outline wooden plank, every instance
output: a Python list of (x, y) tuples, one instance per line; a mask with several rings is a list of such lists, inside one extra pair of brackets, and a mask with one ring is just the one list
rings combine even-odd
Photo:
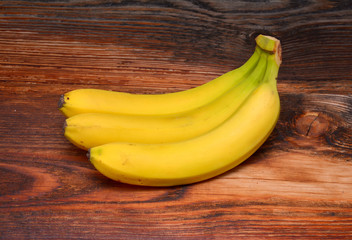
[[(101, 1), (5, 1), (0, 2), (0, 126), (0, 239), (239, 239), (352, 239), (352, 111), (352, 8), (348, 1), (295, 2), (291, 1), (274, 2), (230, 1)], [(198, 184), (167, 188), (155, 188), (131, 186), (112, 181), (99, 174), (87, 160), (85, 152), (71, 145), (62, 135), (63, 117), (57, 109), (58, 97), (65, 92), (76, 88), (91, 87), (136, 93), (163, 93), (188, 89), (204, 83), (242, 64), (253, 53), (254, 39), (259, 32), (280, 38), (283, 49), (283, 64), (280, 70), (278, 84), (282, 105), (280, 118), (276, 128), (266, 143), (249, 159), (238, 167), (218, 177)]]

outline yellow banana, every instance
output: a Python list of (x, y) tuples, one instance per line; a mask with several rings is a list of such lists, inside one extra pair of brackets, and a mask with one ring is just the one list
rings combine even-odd
[(104, 144), (112, 142), (156, 143), (161, 143), (181, 141), (198, 136), (207, 132), (219, 125), (232, 115), (238, 109), (248, 96), (261, 82), (265, 72), (268, 53), (262, 51), (259, 62), (256, 67), (251, 70), (237, 86), (230, 89), (224, 94), (212, 102), (188, 112), (184, 114), (168, 115), (147, 116), (127, 115), (103, 113), (88, 113), (76, 115), (67, 119), (64, 130), (66, 138), (75, 145), (83, 149), (87, 149)]
[(274, 128), (280, 112), (280, 102), (276, 86), (276, 80), (281, 60), (281, 53), (280, 42), (274, 38), (268, 38), (261, 35), (256, 39), (271, 53), (267, 59), (267, 65), (265, 74), (261, 83), (248, 97), (240, 107), (231, 117), (214, 129), (200, 136), (182, 141), (170, 143), (156, 144), (126, 143), (121, 142), (111, 143), (91, 148), (89, 152), (90, 160), (97, 170), (109, 178), (129, 184), (155, 186), (168, 186), (188, 184), (208, 179), (228, 171), (242, 162), (252, 154), (263, 144)]
[(135, 94), (120, 92), (95, 89), (79, 89), (71, 91), (61, 96), (59, 103), (59, 109), (67, 118), (78, 114), (91, 112), (108, 113), (114, 113), (132, 115), (160, 115), (175, 114), (192, 110), (212, 101), (240, 82), (243, 76), (248, 73), (257, 62), (259, 58), (259, 49), (258, 46), (251, 57), (242, 66), (200, 86), (186, 90), (177, 92), (162, 94)]

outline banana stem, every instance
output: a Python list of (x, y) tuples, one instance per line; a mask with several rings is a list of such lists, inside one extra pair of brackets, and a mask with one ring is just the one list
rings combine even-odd
[(280, 66), (282, 62), (282, 50), (280, 40), (274, 37), (260, 34), (260, 35), (257, 36), (255, 40), (258, 46), (263, 49), (263, 50), (272, 53), (270, 54), (275, 54), (275, 60), (277, 65)]

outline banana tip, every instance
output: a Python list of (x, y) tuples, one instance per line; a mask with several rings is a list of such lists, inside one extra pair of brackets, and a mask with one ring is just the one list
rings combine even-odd
[(65, 119), (63, 126), (63, 132), (65, 135), (65, 131), (67, 126), (67, 121)]
[(58, 108), (61, 109), (65, 103), (65, 99), (64, 95), (61, 95), (59, 100), (58, 103)]
[(87, 158), (90, 159), (90, 150), (89, 148), (86, 154)]

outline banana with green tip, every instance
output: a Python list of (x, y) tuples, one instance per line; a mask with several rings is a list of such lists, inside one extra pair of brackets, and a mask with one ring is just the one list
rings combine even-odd
[(257, 47), (255, 52), (242, 66), (200, 86), (186, 90), (177, 92), (162, 94), (134, 94), (122, 92), (94, 89), (77, 89), (62, 95), (59, 101), (59, 109), (67, 118), (82, 113), (113, 113), (131, 115), (161, 115), (176, 114), (192, 110), (209, 103), (227, 91), (238, 83), (254, 64), (258, 63), (259, 57), (259, 52)]

